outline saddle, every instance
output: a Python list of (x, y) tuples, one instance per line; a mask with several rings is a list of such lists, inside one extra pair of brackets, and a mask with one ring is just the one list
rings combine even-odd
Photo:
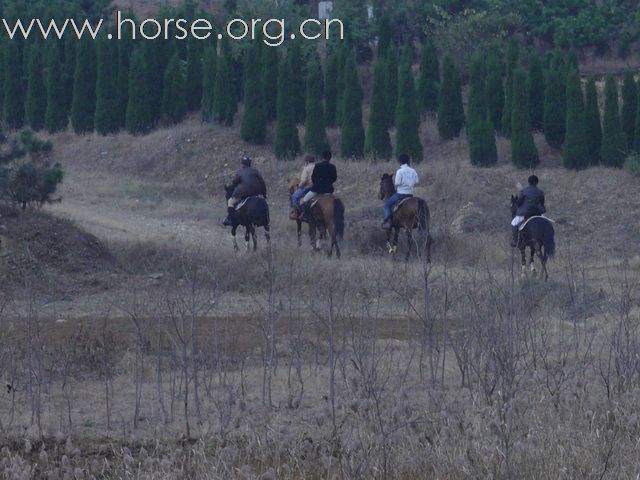
[(547, 217), (543, 214), (544, 215), (537, 215), (526, 218), (523, 222), (522, 221), (518, 227), (518, 231), (522, 231), (529, 222), (531, 220), (537, 218), (541, 218), (546, 220), (552, 223), (555, 223), (555, 221)]
[(319, 194), (314, 197), (310, 202), (309, 205), (309, 209), (313, 208), (322, 197), (327, 196), (332, 196), (334, 195), (330, 193), (327, 193), (323, 194)]
[(252, 195), (254, 196), (249, 196), (244, 198), (235, 206), (235, 210), (237, 211), (243, 207), (246, 204), (249, 199), (256, 198), (265, 198), (261, 195)]
[(413, 195), (408, 194), (406, 195), (402, 195), (400, 199), (394, 206), (392, 212), (393, 213), (400, 209), (405, 202), (414, 197)]

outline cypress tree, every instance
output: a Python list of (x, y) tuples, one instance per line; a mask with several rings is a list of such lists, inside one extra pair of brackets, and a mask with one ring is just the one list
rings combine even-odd
[(222, 124), (228, 125), (232, 125), (237, 109), (237, 100), (235, 94), (235, 89), (232, 84), (233, 83), (232, 74), (227, 56), (223, 54), (218, 56), (216, 64), (216, 74), (213, 104), (213, 110), (217, 121)]
[(513, 164), (519, 168), (535, 168), (539, 163), (539, 157), (532, 135), (527, 91), (526, 90), (526, 74), (522, 68), (518, 66), (513, 73), (513, 82), (512, 90), (513, 94), (511, 112), (511, 137), (512, 159)]
[(378, 38), (377, 53), (379, 57), (385, 54), (389, 45), (390, 45), (392, 40), (393, 32), (392, 26), (388, 15), (386, 13), (379, 16), (378, 21), (377, 30)]
[(534, 52), (529, 56), (529, 65), (527, 81), (527, 88), (529, 99), (531, 125), (534, 130), (541, 130), (543, 126), (544, 110), (544, 94), (545, 90), (544, 73), (540, 56)]
[(64, 101), (67, 114), (68, 116), (70, 113), (72, 104), (75, 69), (76, 63), (78, 39), (71, 35), (66, 35), (65, 40), (63, 54), (64, 61), (63, 66)]
[(613, 167), (622, 167), (625, 159), (626, 141), (620, 120), (618, 102), (618, 92), (615, 80), (610, 74), (606, 79), (605, 86), (605, 103), (601, 152), (602, 163), (606, 166)]
[(338, 91), (337, 79), (338, 75), (340, 56), (337, 49), (335, 49), (328, 55), (324, 81), (325, 91), (325, 126), (332, 127), (336, 125), (337, 115)]
[(287, 54), (287, 60), (290, 64), (289, 68), (293, 75), (289, 80), (291, 83), (290, 92), (291, 96), (290, 100), (295, 116), (297, 123), (304, 123), (305, 119), (306, 88), (305, 81), (305, 68), (300, 41), (292, 41)]
[(345, 65), (351, 53), (349, 42), (342, 42), (338, 48), (337, 70), (336, 83), (336, 125), (342, 125), (343, 96), (345, 87)]
[(34, 131), (39, 131), (44, 127), (47, 102), (47, 95), (44, 78), (43, 57), (43, 45), (38, 43), (31, 46), (28, 73), (27, 100), (26, 110), (27, 122)]
[(262, 62), (261, 79), (262, 94), (266, 118), (269, 123), (276, 119), (277, 107), (278, 77), (278, 49), (271, 47), (263, 48), (261, 62)]
[(345, 64), (344, 77), (345, 88), (343, 94), (343, 99), (341, 133), (341, 154), (343, 158), (349, 158), (358, 159), (363, 157), (364, 151), (364, 139), (365, 135), (362, 120), (362, 103), (363, 93), (359, 82), (355, 59), (355, 55), (351, 54)]
[(67, 129), (68, 119), (65, 97), (64, 93), (65, 89), (62, 65), (59, 48), (57, 42), (53, 42), (48, 46), (47, 59), (47, 69), (46, 73), (47, 77), (47, 104), (45, 116), (45, 125), (48, 132), (53, 133)]
[(602, 138), (602, 131), (600, 114), (597, 97), (597, 91), (594, 77), (590, 77), (586, 86), (585, 115), (585, 140), (590, 164), (595, 165), (600, 164), (600, 154)]
[(385, 75), (386, 103), (387, 107), (387, 126), (390, 127), (394, 125), (395, 119), (395, 113), (397, 104), (398, 88), (398, 62), (397, 49), (393, 41), (389, 46), (387, 50), (385, 65), (386, 68)]
[(79, 134), (87, 133), (93, 131), (94, 127), (94, 122), (96, 102), (96, 78), (97, 80), (95, 42), (84, 40), (78, 43), (76, 51), (76, 67), (74, 77), (74, 81), (73, 96), (71, 114), (71, 121), (75, 132)]
[(633, 150), (635, 142), (635, 135), (638, 95), (638, 91), (633, 74), (630, 70), (626, 70), (624, 75), (622, 89), (622, 104), (621, 121), (626, 140), (627, 151)]
[(7, 43), (5, 48), (4, 65), (4, 90), (3, 117), (5, 125), (12, 129), (19, 129), (24, 125), (25, 105), (25, 100), (23, 82), (23, 60), (18, 41), (13, 40)]
[(322, 69), (317, 55), (313, 55), (307, 69), (306, 114), (304, 145), (305, 150), (312, 153), (319, 154), (328, 148), (328, 142), (326, 134), (324, 113), (322, 97)]
[(487, 90), (485, 84), (484, 57), (477, 51), (472, 57), (470, 71), (470, 81), (469, 100), (466, 131), (469, 149), (470, 160), (473, 165), (480, 166), (489, 166), (497, 163), (497, 152), (494, 129), (490, 118), (486, 96)]
[(395, 118), (396, 132), (396, 155), (407, 153), (417, 163), (421, 162), (423, 158), (423, 150), (419, 135), (420, 117), (414, 83), (414, 79), (411, 64), (411, 58), (408, 51), (403, 56), (399, 74), (399, 83), (398, 98)]
[(138, 47), (132, 54), (130, 62), (129, 74), (128, 103), (126, 113), (126, 127), (127, 131), (133, 134), (143, 134), (148, 132), (151, 128), (153, 124), (153, 116), (149, 99), (150, 98), (147, 78), (148, 70), (144, 48)]
[(206, 122), (211, 121), (213, 117), (213, 108), (217, 55), (214, 47), (209, 46), (205, 50), (203, 64), (203, 92), (201, 104), (202, 120)]
[(589, 153), (587, 149), (585, 123), (584, 104), (580, 78), (577, 70), (572, 69), (567, 76), (566, 95), (567, 106), (566, 121), (566, 129), (565, 142), (563, 152), (563, 165), (569, 169), (577, 169), (586, 168), (589, 163)]
[(126, 36), (123, 39), (117, 42), (118, 46), (117, 85), (117, 100), (118, 118), (120, 127), (125, 127), (126, 121), (126, 112), (128, 103), (129, 89), (129, 74), (130, 60), (133, 48), (133, 43), (131, 39)]
[(501, 122), (501, 133), (507, 137), (511, 134), (510, 130), (512, 123), (511, 119), (513, 102), (514, 71), (519, 67), (519, 50), (518, 45), (515, 40), (511, 40), (508, 45), (506, 55), (506, 72), (505, 95), (505, 99)]
[(421, 53), (420, 72), (418, 87), (418, 95), (421, 113), (433, 112), (434, 114), (437, 110), (438, 90), (440, 76), (438, 59), (435, 46), (431, 40), (427, 39), (423, 44)]
[(378, 57), (374, 66), (373, 89), (372, 93), (368, 126), (366, 131), (365, 142), (365, 153), (376, 159), (382, 159), (386, 160), (390, 159), (392, 152), (392, 147), (389, 133), (387, 127), (385, 91), (385, 66), (382, 58)]
[(295, 158), (300, 152), (301, 147), (296, 124), (295, 113), (291, 106), (291, 85), (289, 81), (293, 72), (290, 71), (290, 64), (285, 57), (280, 63), (278, 78), (277, 113), (277, 120), (274, 151), (277, 158), (285, 160)]
[(118, 131), (122, 123), (120, 115), (121, 115), (119, 92), (118, 76), (113, 73), (117, 71), (118, 65), (118, 51), (115, 43), (105, 39), (100, 39), (97, 45), (97, 72), (96, 95), (95, 122), (95, 128), (98, 133), (102, 135), (113, 133)]
[(446, 56), (443, 61), (443, 72), (439, 95), (438, 106), (438, 130), (442, 139), (447, 140), (453, 139), (459, 135), (464, 124), (464, 112), (462, 102), (460, 79), (459, 73), (450, 57)]
[(502, 60), (496, 47), (490, 49), (487, 58), (486, 94), (487, 98), (489, 113), (494, 131), (500, 131), (501, 127), (502, 117), (505, 99), (505, 94), (503, 80), (503, 65)]
[(176, 51), (171, 58), (167, 66), (164, 77), (162, 111), (162, 116), (164, 120), (170, 124), (175, 124), (180, 122), (184, 119), (187, 109), (187, 102), (185, 84), (185, 79), (183, 74), (182, 65), (178, 52)]
[(153, 126), (159, 120), (162, 113), (163, 92), (163, 88), (165, 68), (163, 57), (164, 53), (159, 41), (154, 40), (146, 40), (141, 43), (147, 71), (145, 75), (149, 83), (147, 84), (151, 115)]
[(552, 148), (560, 148), (564, 142), (566, 123), (566, 104), (565, 89), (566, 77), (564, 73), (565, 68), (562, 60), (561, 53), (557, 51), (546, 76), (544, 112), (543, 123), (543, 129), (546, 141)]
[(188, 44), (187, 61), (185, 86), (187, 110), (191, 112), (196, 110), (201, 106), (203, 91), (203, 49), (200, 41), (191, 38)]
[(634, 146), (633, 151), (640, 152), (640, 84), (637, 89), (639, 95), (637, 103), (638, 107), (636, 110), (636, 117), (634, 137)]
[(241, 138), (249, 143), (260, 144), (264, 143), (266, 131), (266, 118), (263, 105), (261, 91), (261, 80), (260, 76), (261, 72), (260, 51), (259, 43), (250, 46), (245, 53), (245, 63), (244, 67), (245, 77), (244, 102), (244, 110), (241, 122)]

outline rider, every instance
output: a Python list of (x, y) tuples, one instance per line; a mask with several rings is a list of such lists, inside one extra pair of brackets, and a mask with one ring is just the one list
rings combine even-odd
[(223, 225), (228, 226), (232, 226), (234, 222), (235, 206), (247, 197), (261, 195), (266, 198), (267, 193), (265, 181), (257, 169), (251, 167), (252, 161), (249, 156), (244, 155), (241, 160), (242, 167), (236, 175), (231, 185), (234, 188), (232, 196), (228, 199), (228, 217), (224, 220)]
[(295, 191), (291, 197), (291, 203), (292, 211), (290, 215), (291, 219), (297, 219), (300, 213), (300, 202), (303, 196), (309, 192), (313, 184), (311, 178), (315, 167), (316, 157), (313, 155), (307, 155), (305, 158), (305, 165), (302, 170), (299, 178), (299, 182)]
[(406, 154), (401, 154), (398, 159), (401, 166), (396, 172), (394, 179), (394, 185), (397, 192), (387, 199), (384, 205), (384, 220), (382, 228), (387, 229), (391, 229), (391, 220), (393, 213), (393, 207), (402, 199), (409, 196), (413, 196), (414, 188), (419, 182), (419, 177), (416, 171), (410, 167), (410, 157)]
[(539, 180), (537, 176), (531, 175), (528, 179), (528, 186), (521, 190), (517, 198), (517, 204), (518, 208), (515, 216), (512, 221), (512, 237), (511, 246), (516, 247), (518, 243), (518, 226), (526, 219), (535, 216), (544, 214), (546, 211), (544, 203), (545, 199), (544, 192), (537, 187)]
[(316, 164), (315, 165), (311, 176), (312, 186), (310, 190), (305, 194), (300, 203), (300, 207), (303, 215), (308, 212), (310, 201), (319, 194), (331, 194), (335, 191), (333, 185), (337, 180), (337, 171), (335, 165), (331, 164), (331, 160), (332, 156), (331, 152), (327, 150), (322, 153), (322, 161)]

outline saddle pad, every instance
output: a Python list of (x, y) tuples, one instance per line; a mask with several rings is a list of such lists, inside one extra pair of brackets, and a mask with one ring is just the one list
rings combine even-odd
[(394, 213), (399, 209), (400, 209), (403, 204), (414, 197), (412, 196), (413, 195), (402, 198), (397, 204), (394, 205), (393, 209), (393, 213)]
[(241, 202), (236, 205), (235, 210), (239, 210), (240, 209), (246, 204), (249, 199), (254, 198), (264, 198), (263, 196), (259, 195), (253, 195), (255, 196), (251, 196), (244, 198)]
[(555, 221), (543, 215), (537, 215), (539, 216), (534, 216), (529, 218), (520, 224), (518, 228), (519, 231), (522, 231), (529, 221), (536, 218), (541, 218), (546, 220), (552, 223), (555, 223)]

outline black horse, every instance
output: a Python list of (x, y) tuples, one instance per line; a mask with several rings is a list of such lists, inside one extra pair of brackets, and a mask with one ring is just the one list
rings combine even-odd
[[(257, 242), (256, 227), (264, 227), (266, 240), (270, 243), (270, 225), (269, 208), (266, 199), (261, 196), (251, 196), (245, 200), (239, 209), (236, 210), (233, 218), (234, 222), (232, 226), (232, 234), (235, 251), (239, 250), (236, 238), (236, 231), (239, 226), (243, 226), (246, 228), (245, 239), (247, 251), (250, 251), (250, 235), (253, 240), (253, 250), (257, 250)], [(227, 201), (232, 196), (234, 188), (230, 186), (225, 186), (226, 197)]]
[[(518, 240), (518, 249), (520, 250), (522, 259), (522, 273), (526, 274), (526, 248), (530, 247), (530, 266), (532, 274), (535, 276), (536, 272), (534, 264), (534, 259), (536, 252), (540, 259), (545, 280), (549, 279), (546, 266), (547, 260), (555, 255), (555, 248), (554, 229), (551, 221), (543, 217), (537, 216), (524, 221), (527, 222), (519, 233)], [(512, 218), (515, 218), (518, 207), (517, 202), (518, 196), (511, 196), (511, 208)]]

